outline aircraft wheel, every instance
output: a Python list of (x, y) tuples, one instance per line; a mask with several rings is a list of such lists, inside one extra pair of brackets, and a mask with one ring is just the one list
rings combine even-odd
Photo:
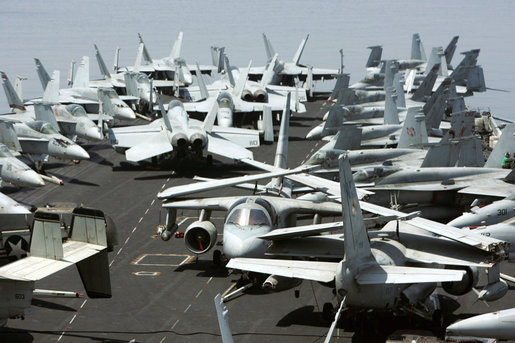
[(322, 315), (324, 320), (325, 320), (328, 322), (332, 322), (334, 319), (334, 308), (332, 304), (328, 302), (326, 303), (324, 303), (323, 308)]

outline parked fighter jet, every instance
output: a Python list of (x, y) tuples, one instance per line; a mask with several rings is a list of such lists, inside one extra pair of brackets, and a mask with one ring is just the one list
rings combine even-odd
[[(180, 101), (174, 99), (168, 106), (167, 113), (160, 102), (162, 117), (147, 125), (114, 128), (109, 131), (109, 142), (116, 149), (127, 149), (125, 153), (127, 160), (137, 162), (148, 158), (152, 158), (169, 153), (178, 158), (191, 157), (201, 157), (204, 151), (221, 156), (233, 159), (252, 158), (252, 153), (243, 147), (259, 147), (259, 138), (254, 130), (248, 130), (236, 128), (226, 128), (218, 134), (213, 125), (218, 107), (216, 101), (203, 122), (191, 119)], [(241, 144), (233, 143), (232, 139)]]
[[(409, 249), (398, 241), (384, 237), (370, 238), (367, 234), (347, 157), (343, 157), (340, 161), (341, 196), (344, 234), (343, 243), (344, 253), (342, 262), (324, 262), (270, 259), (266, 260), (239, 258), (231, 259), (226, 267), (256, 272), (307, 279), (327, 283), (335, 281), (335, 289), (338, 300), (344, 302), (343, 307), (388, 310), (400, 313), (416, 313), (423, 316), (431, 315), (423, 304), (438, 282), (442, 282), (445, 287), (451, 290), (472, 284), (464, 278), (467, 267), (481, 266), (477, 261), (478, 250), (473, 261), (460, 257), (421, 253), (410, 255)], [(434, 262), (443, 265), (461, 265), (466, 268), (455, 269), (446, 269), (434, 268)], [(265, 237), (284, 235), (289, 228), (276, 233), (272, 232)], [(408, 261), (416, 263), (417, 267), (408, 266)], [(446, 240), (439, 239), (442, 244)], [(488, 259), (483, 254), (482, 259)], [(435, 237), (429, 234), (430, 239)]]
[(43, 106), (36, 107), (32, 105), (24, 105), (19, 95), (13, 88), (6, 75), (2, 73), (3, 86), (10, 106), (16, 114), (7, 114), (0, 116), (4, 119), (24, 122), (38, 120), (48, 122), (59, 132), (74, 140), (78, 137), (92, 141), (98, 141), (104, 139), (99, 129), (95, 123), (87, 115), (83, 107), (77, 104), (63, 105), (58, 105), (58, 88), (59, 72), (55, 71), (48, 83), (42, 98)]
[[(24, 122), (19, 122), (15, 123), (4, 121), (0, 121), (0, 138), (2, 142), (9, 147), (9, 149), (23, 153), (29, 160), (36, 163), (36, 169), (42, 169), (42, 162), (46, 159), (48, 155), (67, 160), (78, 160), (89, 159), (89, 154), (81, 147), (66, 137), (60, 134), (48, 123), (40, 121)], [(36, 106), (47, 106), (40, 104), (36, 104)]]
[(24, 163), (16, 158), (6, 145), (0, 143), (0, 180), (3, 182), (7, 182), (22, 187), (37, 187), (44, 186), (45, 184), (42, 178), (33, 170)]
[[(193, 82), (191, 70), (195, 67), (191, 65), (187, 65), (184, 59), (180, 57), (183, 37), (183, 32), (179, 32), (177, 40), (175, 41), (169, 56), (165, 57), (161, 59), (153, 60), (150, 55), (146, 47), (143, 43), (142, 37), (138, 33), (140, 44), (143, 44), (143, 57), (144, 63), (138, 67), (139, 71), (148, 74), (155, 80), (172, 80), (186, 86), (190, 85)], [(202, 73), (211, 73), (215, 68), (211, 66), (201, 66), (199, 68)], [(115, 70), (120, 71), (124, 68), (119, 68), (115, 65)], [(132, 68), (128, 68), (130, 72)]]
[(446, 336), (456, 337), (456, 336), (492, 338), (502, 340), (515, 340), (515, 330), (513, 323), (515, 320), (515, 308), (487, 313), (471, 317), (452, 324), (446, 328)]
[[(100, 88), (91, 88), (89, 84), (90, 80), (89, 75), (89, 57), (84, 55), (77, 69), (73, 82), (73, 87), (59, 90), (58, 102), (64, 104), (79, 104), (87, 107), (92, 105), (94, 106), (98, 106), (100, 100), (98, 92)], [(108, 114), (118, 119), (130, 120), (135, 118), (134, 112), (120, 97), (116, 96), (111, 98), (113, 112)], [(37, 72), (43, 88), (45, 90), (50, 79), (50, 77), (40, 61), (35, 58), (36, 68)], [(130, 96), (130, 99), (136, 100), (138, 99)], [(32, 102), (37, 101), (41, 99), (33, 99)], [(57, 82), (57, 86), (59, 89), (59, 85)]]
[(108, 242), (106, 232), (107, 225), (102, 211), (83, 208), (78, 208), (74, 212), (69, 238), (66, 242), (62, 242), (62, 230), (58, 215), (49, 213), (43, 214), (36, 213), (33, 221), (29, 256), (0, 267), (2, 289), (4, 300), (0, 305), (0, 325), (6, 325), (8, 319), (23, 318), (29, 310), (33, 297), (38, 293), (35, 289), (35, 282), (72, 265), (76, 265), (89, 298), (111, 298), (111, 289), (107, 253)]
[(250, 79), (254, 80), (258, 80), (264, 77), (265, 72), (271, 63), (274, 63), (273, 66), (274, 73), (269, 84), (296, 86), (295, 81), (296, 79), (308, 83), (304, 88), (311, 91), (313, 87), (310, 83), (314, 80), (334, 79), (338, 73), (338, 70), (334, 69), (322, 69), (300, 64), (300, 59), (309, 35), (301, 42), (298, 49), (293, 57), (291, 62), (277, 59), (274, 59), (275, 51), (266, 35), (263, 32), (263, 38), (268, 61), (266, 66), (250, 68), (249, 75)]
[(449, 222), (448, 224), (457, 227), (464, 227), (473, 228), (481, 226), (487, 226), (499, 223), (514, 217), (515, 213), (515, 193), (512, 193), (511, 195), (501, 200), (495, 201), (488, 205), (480, 207), (475, 205), (470, 212), (465, 213)]

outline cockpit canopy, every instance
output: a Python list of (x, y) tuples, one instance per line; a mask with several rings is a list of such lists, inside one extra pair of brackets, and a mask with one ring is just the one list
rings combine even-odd
[(58, 134), (58, 132), (48, 123), (41, 121), (34, 121), (32, 122), (27, 122), (26, 125), (32, 129), (43, 134)]
[(371, 182), (378, 178), (384, 177), (394, 173), (401, 169), (397, 167), (385, 166), (380, 166), (378, 167), (368, 167), (356, 172), (353, 176), (354, 181), (360, 183)]
[(0, 157), (14, 157), (14, 156), (6, 145), (0, 144)]
[(309, 165), (330, 165), (332, 166), (338, 159), (340, 155), (346, 152), (345, 150), (334, 149), (332, 150), (323, 150), (316, 153), (304, 164)]
[(220, 108), (233, 108), (233, 102), (231, 97), (228, 93), (224, 92), (221, 92), (223, 93), (220, 93), (217, 99)]
[(272, 221), (270, 217), (271, 209), (271, 205), (266, 200), (259, 198), (249, 198), (245, 199), (241, 199), (234, 204), (226, 221), (227, 224), (233, 224), (241, 226), (272, 226)]
[(81, 106), (76, 104), (73, 104), (66, 106), (66, 109), (72, 116), (77, 117), (87, 117), (87, 115), (85, 109)]

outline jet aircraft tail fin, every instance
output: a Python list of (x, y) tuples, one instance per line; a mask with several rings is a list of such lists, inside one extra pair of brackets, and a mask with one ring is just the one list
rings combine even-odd
[(142, 44), (143, 48), (143, 59), (148, 63), (153, 63), (153, 61), (148, 51), (140, 33), (138, 33), (139, 41), (138, 50), (141, 46)]
[(25, 111), (26, 109), (24, 105), (22, 100), (15, 91), (7, 76), (4, 72), (0, 72), (1, 74), (3, 87), (5, 92), (8, 103), (10, 108), (15, 111), (17, 110), (21, 111)]
[(384, 120), (384, 124), (400, 124), (398, 113), (397, 104), (397, 96), (396, 92), (394, 88), (390, 86), (385, 88), (385, 94), (386, 92), (385, 101)]
[(441, 64), (436, 64), (431, 68), (429, 72), (424, 79), (422, 83), (418, 88), (412, 95), (412, 100), (417, 101), (425, 101), (425, 99), (431, 95), (433, 87), (436, 81), (438, 75), (437, 74)]
[(51, 80), (47, 83), (47, 86), (44, 91), (42, 99), (44, 103), (48, 103), (57, 104), (59, 101), (59, 90), (60, 72), (57, 70), (53, 72)]
[(459, 38), (459, 36), (454, 36), (449, 43), (444, 52), (447, 66), (449, 67), (456, 49), (457, 42)]
[[(239, 77), (236, 84), (234, 86), (233, 93), (236, 97), (241, 98), (244, 89), (247, 81), (249, 72), (251, 67), (252, 60), (250, 60), (247, 68), (240, 71)], [(228, 67), (228, 70), (231, 75), (232, 73)]]
[(337, 79), (335, 85), (331, 94), (329, 98), (329, 100), (334, 100), (339, 98), (340, 91), (344, 89), (348, 88), (349, 84), (350, 78), (349, 74), (345, 74), (341, 73), (337, 75)]
[(221, 47), (211, 46), (210, 51), (211, 51), (212, 61), (213, 65), (218, 68), (217, 71), (219, 73), (223, 70), (224, 62), (224, 53), (225, 47)]
[(398, 143), (397, 148), (412, 148), (428, 143), (428, 138), (425, 121), (425, 117), (422, 111), (421, 107), (412, 107), (408, 109)]
[[(43, 121), (50, 124), (57, 132), (61, 132), (58, 124), (53, 110), (51, 105), (49, 104), (39, 103), (35, 103), (34, 106), (35, 116), (36, 120), (41, 121)], [(50, 82), (49, 85), (51, 84)]]
[(344, 125), (333, 139), (336, 139), (334, 146), (334, 150), (358, 150), (361, 146), (362, 128), (354, 125)]
[(414, 33), (412, 37), (411, 58), (411, 59), (420, 60), (426, 61), (426, 57), (424, 49), (422, 42), (418, 33)]
[(304, 49), (306, 44), (309, 37), (309, 34), (307, 34), (306, 38), (302, 40), (297, 50), (294, 55), (292, 61), (296, 64), (294, 65), (299, 65), (299, 62)]
[(79, 65), (77, 69), (72, 88), (88, 88), (89, 86), (89, 57), (87, 56), (83, 56)]
[(47, 85), (47, 84), (50, 80), (50, 77), (48, 73), (44, 67), (42, 63), (39, 59), (35, 58), (36, 70), (43, 89), (45, 89)]
[(200, 68), (198, 63), (196, 63), (196, 71), (195, 75), (196, 75), (199, 88), (202, 100), (208, 99), (209, 97), (209, 93), (208, 91), (201, 72), (200, 73)]
[(508, 152), (513, 159), (515, 143), (515, 123), (510, 124), (506, 125), (502, 132), (501, 136), (498, 141), (485, 164), (485, 168), (501, 168), (503, 159)]
[(379, 46), (371, 46), (367, 48), (371, 50), (366, 64), (366, 68), (377, 67), (378, 67), (381, 61), (382, 51), (383, 50), (382, 46), (378, 45)]
[(7, 146), (11, 150), (21, 152), (22, 148), (15, 131), (12, 123), (5, 121), (0, 121), (0, 142)]
[(339, 168), (340, 186), (342, 209), (344, 233), (345, 238), (344, 243), (344, 259), (348, 261), (353, 260), (365, 259), (371, 257), (371, 249), (357, 194), (354, 181), (352, 175), (350, 164), (347, 155), (342, 155), (339, 159)]
[(175, 59), (180, 58), (182, 45), (183, 35), (183, 31), (179, 32), (178, 36), (173, 46), (169, 56), (171, 59)]
[(393, 82), (393, 86), (394, 86), (397, 98), (396, 103), (396, 107), (401, 108), (406, 108), (406, 104), (405, 97), (404, 87), (401, 73), (396, 73), (394, 76)]
[(94, 44), (94, 49), (95, 47), (96, 54), (95, 54), (100, 71), (103, 76), (107, 79), (111, 79), (111, 75), (106, 65), (96, 44)]
[(274, 70), (278, 56), (277, 52), (272, 58), (267, 67), (262, 77), (261, 82), (260, 82), (262, 86), (266, 86), (270, 84), (271, 84), (275, 75), (275, 70)]
[(263, 38), (265, 47), (265, 51), (267, 55), (267, 59), (269, 60), (275, 55), (275, 51), (272, 46), (270, 41), (266, 35), (267, 34), (263, 33)]

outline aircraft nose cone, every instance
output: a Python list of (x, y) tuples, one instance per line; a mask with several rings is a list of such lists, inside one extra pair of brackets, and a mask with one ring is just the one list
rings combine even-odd
[(86, 150), (85, 150), (80, 146), (75, 144), (75, 145), (68, 146), (66, 150), (66, 156), (74, 160), (80, 160), (89, 159), (90, 157)]
[(116, 107), (114, 115), (119, 119), (132, 120), (136, 119), (135, 113), (134, 112), (131, 108), (127, 107)]
[(314, 139), (312, 140), (323, 138), (321, 137), (322, 131), (322, 127), (318, 126), (316, 127), (315, 127), (311, 130), (309, 132), (306, 136), (306, 139)]
[(469, 318), (455, 323), (447, 327), (446, 334), (450, 336), (468, 336), (487, 337), (491, 337), (488, 335), (495, 335), (495, 332), (498, 327), (498, 319), (496, 315), (492, 313), (482, 315), (478, 316)]
[[(266, 242), (253, 236), (248, 237), (249, 231), (244, 231), (239, 228), (233, 228), (230, 230), (224, 227), (223, 247), (224, 253), (227, 258), (246, 257), (250, 258), (263, 257), (266, 250)], [(236, 230), (242, 230), (239, 232)]]
[(192, 83), (193, 82), (191, 73), (184, 73), (184, 84), (187, 85), (191, 85)]
[(88, 128), (86, 132), (87, 138), (88, 139), (94, 141), (101, 141), (103, 138), (103, 136), (100, 131), (100, 128), (96, 126), (95, 126)]
[(40, 187), (45, 185), (44, 181), (35, 171), (31, 170), (26, 170), (21, 172), (17, 178), (19, 182), (20, 183), (26, 186), (31, 187)]

